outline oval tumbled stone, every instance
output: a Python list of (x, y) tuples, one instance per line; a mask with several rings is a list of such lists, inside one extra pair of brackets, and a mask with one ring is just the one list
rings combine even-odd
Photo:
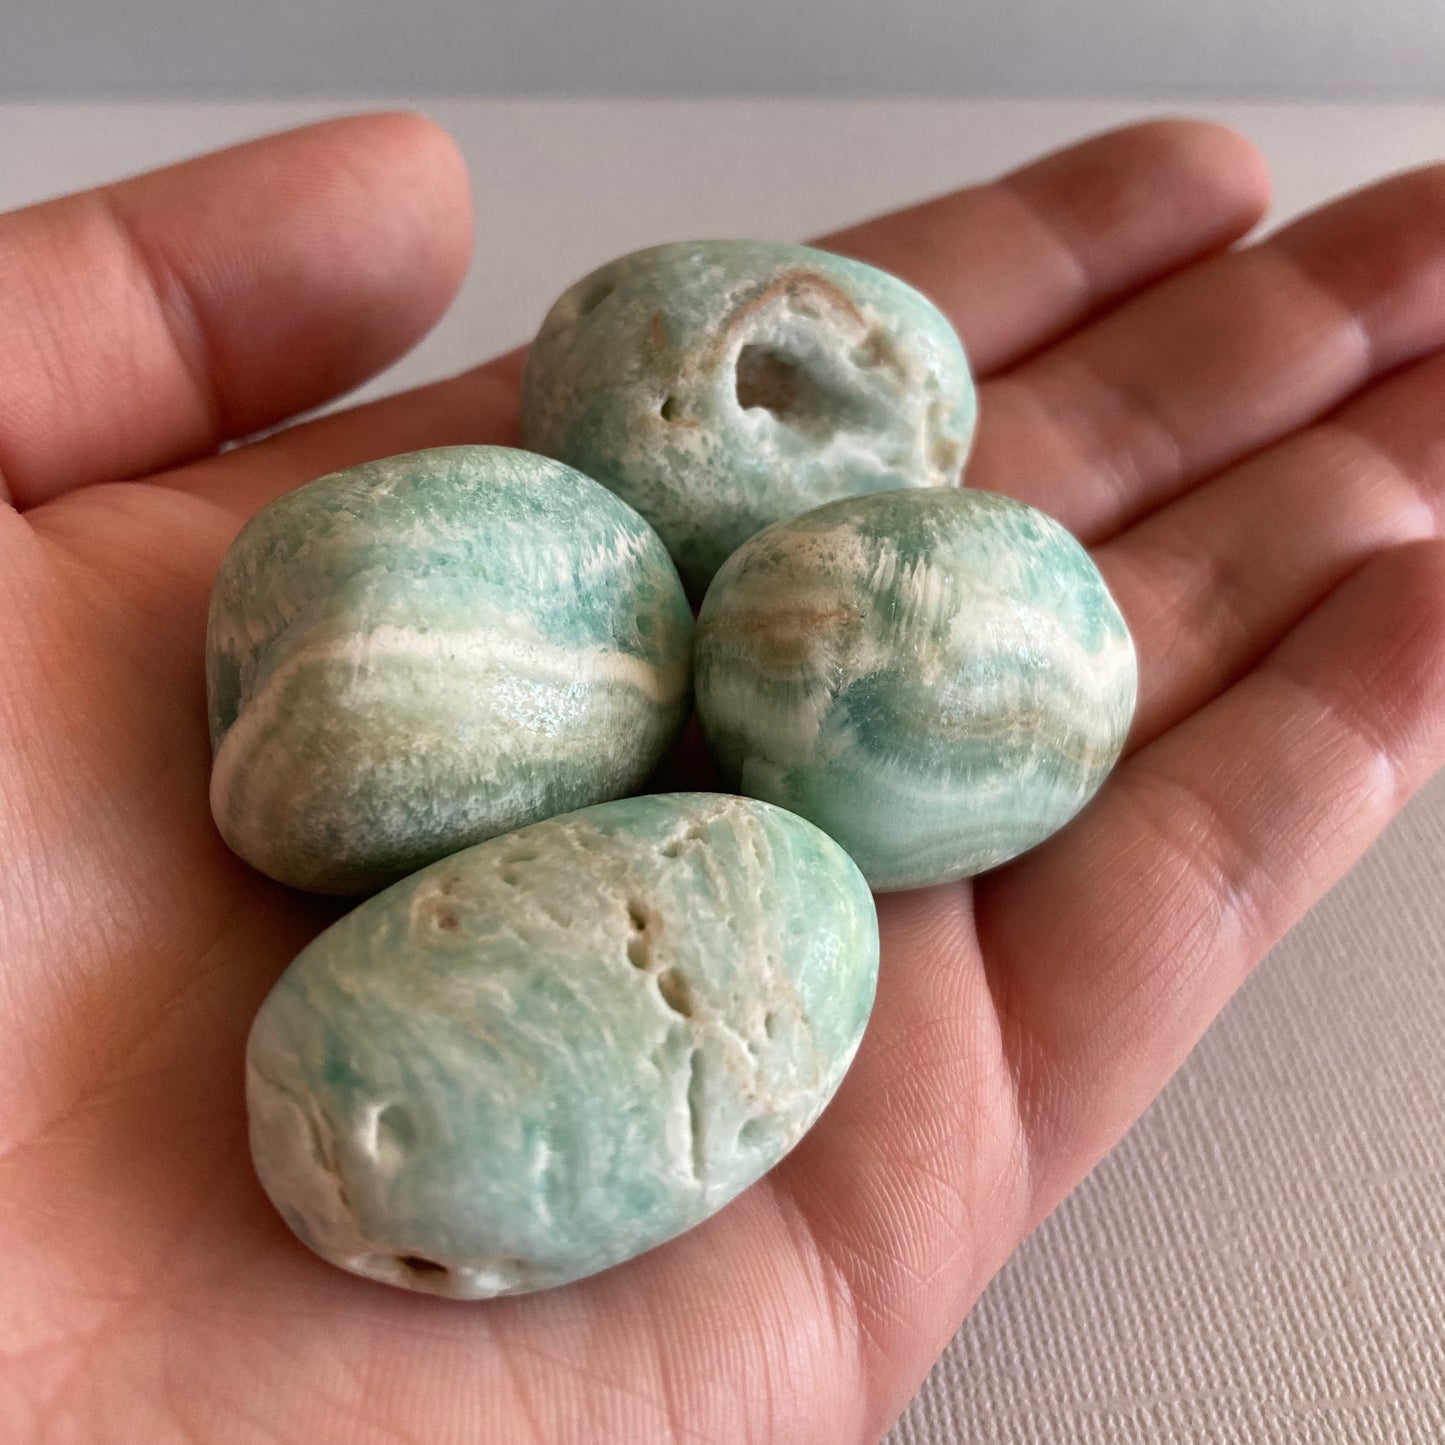
[(552, 306), (528, 355), (521, 384), (525, 444), (572, 464), (616, 491), (646, 516), (665, 540), (693, 597), (700, 597), (717, 567), (745, 539), (764, 526), (834, 498), (889, 489), (956, 484), (973, 435), (976, 393), (959, 339), (944, 315), (920, 293), (882, 270), (814, 248), (773, 242), (718, 240), (661, 245), (615, 259), (574, 285)]
[(1125, 622), (1088, 554), (1058, 523), (1029, 506), (986, 491), (892, 492), (836, 502), (765, 530), (745, 544), (720, 570), (700, 609), (695, 646), (695, 695), (702, 730), (728, 784), (812, 819), (846, 847), (876, 890), (900, 889), (957, 879), (997, 865), (1041, 841), (1069, 820), (1096, 791), (1121, 751), (1137, 695), (1135, 654)]
[(261, 1006), (247, 1042), (247, 1095), (253, 1158), (263, 1186), (296, 1235), (327, 1260), (364, 1276), (432, 1293), (475, 1299), (563, 1284), (632, 1257), (703, 1221), (776, 1163), (802, 1136), (833, 1094), (856, 1050), (874, 997), (878, 951), (876, 911), (863, 878), (844, 852), (811, 824), (767, 804), (730, 796), (674, 793), (617, 800), (535, 824), (435, 863), (355, 908), (302, 951)]
[(361, 465), (312, 482), (268, 505), (242, 530), (221, 565), (212, 594), (207, 649), (214, 817), (228, 845), (262, 871), (293, 886), (336, 893), (368, 892), (460, 848), (532, 821), (629, 792), (644, 782), (686, 718), (692, 617), (677, 574), (659, 538), (639, 515), (608, 490), (559, 462), (505, 447), (465, 446), (421, 451)]

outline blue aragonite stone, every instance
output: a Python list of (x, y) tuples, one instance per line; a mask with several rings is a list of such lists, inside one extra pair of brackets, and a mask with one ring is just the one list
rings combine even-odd
[(701, 607), (695, 644), (695, 694), (700, 723), (728, 784), (810, 818), (847, 848), (875, 890), (899, 889), (952, 880), (988, 869), (1037, 844), (1068, 821), (1096, 791), (1121, 751), (1136, 701), (1136, 662), (1125, 622), (1088, 554), (1060, 525), (1032, 507), (986, 491), (891, 492), (839, 501), (771, 527), (744, 544), (719, 571)]
[(212, 594), (207, 649), (214, 817), (227, 844), (261, 871), (296, 887), (339, 893), (367, 892), (467, 845), (546, 816), (626, 793), (642, 783), (681, 727), (687, 708), (691, 613), (663, 544), (641, 517), (612, 493), (567, 466), (515, 449), (464, 445), (391, 457), (319, 479), (272, 502), (242, 530), (222, 563)]
[(976, 393), (959, 339), (946, 318), (919, 292), (877, 268), (814, 248), (773, 242), (719, 240), (661, 245), (616, 259), (569, 288), (551, 308), (527, 357), (521, 386), (525, 444), (573, 465), (612, 488), (645, 515), (664, 539), (692, 596), (699, 598), (721, 561), (759, 528), (834, 498), (892, 489), (955, 485), (974, 433)]
[(298, 1237), (331, 1263), (380, 1281), (465, 1299), (524, 1292), (575, 1280), (639, 1254), (707, 1218), (770, 1168), (800, 1139), (831, 1097), (858, 1047), (874, 994), (878, 955), (877, 916), (865, 882), (845, 853), (811, 824), (762, 802), (705, 793), (631, 797), (539, 823), (437, 862), (360, 905), (301, 952), (261, 1006), (248, 1038), (247, 1091), (252, 1153), (263, 1187)]

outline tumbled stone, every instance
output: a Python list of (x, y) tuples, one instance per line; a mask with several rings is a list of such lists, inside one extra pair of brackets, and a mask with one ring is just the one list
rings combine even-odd
[(327, 1260), (363, 1276), (461, 1299), (524, 1292), (577, 1279), (637, 1255), (704, 1220), (775, 1164), (802, 1136), (831, 1097), (857, 1049), (874, 994), (878, 948), (876, 910), (863, 878), (844, 852), (811, 824), (764, 803), (714, 794), (673, 794), (612, 801), (502, 836), (434, 864), (360, 905), (301, 952), (260, 1008), (247, 1043), (247, 1092), (252, 1153), (262, 1185), (296, 1235)]
[(644, 780), (681, 727), (687, 708), (691, 612), (663, 544), (641, 517), (612, 493), (563, 464), (518, 450), (470, 445), (421, 451), (365, 464), (312, 482), (268, 505), (243, 529), (222, 563), (212, 595), (207, 648), (214, 817), (227, 844), (261, 871), (297, 887), (337, 893), (366, 892), (470, 844), (546, 816), (626, 793)]
[(814, 248), (770, 242), (720, 240), (661, 245), (617, 258), (569, 288), (551, 308), (527, 357), (521, 388), (525, 444), (573, 465), (616, 491), (648, 518), (667, 544), (691, 595), (698, 599), (721, 561), (760, 527), (838, 497), (890, 489), (955, 485), (972, 439), (976, 405), (974, 387), (959, 339), (944, 316), (922, 294), (882, 270)]
[(728, 784), (810, 818), (846, 847), (875, 889), (892, 890), (947, 881), (989, 869), (1037, 844), (1069, 820), (1096, 791), (1121, 751), (1136, 699), (1136, 662), (1129, 631), (1092, 559), (1060, 525), (1032, 507), (986, 491), (892, 492), (840, 501), (771, 527), (750, 540), (720, 569), (700, 609), (695, 647), (695, 702), (705, 736)]

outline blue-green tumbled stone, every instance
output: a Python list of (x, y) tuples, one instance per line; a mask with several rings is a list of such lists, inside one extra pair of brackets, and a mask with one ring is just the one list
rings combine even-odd
[(632, 791), (646, 778), (685, 720), (692, 619), (679, 579), (660, 539), (639, 515), (608, 490), (558, 462), (507, 447), (438, 448), (371, 462), (312, 482), (268, 505), (241, 531), (222, 564), (211, 596), (206, 673), (214, 758), (210, 803), (222, 836), (235, 851), (268, 875), (298, 887), (338, 893), (367, 892), (460, 848), (534, 820)]
[(761, 532), (735, 553), (717, 575), (700, 610), (695, 647), (695, 701), (706, 738), (729, 786), (782, 805), (817, 823), (847, 848), (876, 890), (900, 889), (957, 879), (994, 866), (1037, 844), (1071, 818), (1097, 790), (1122, 748), (1137, 694), (1135, 655), (1125, 623), (1090, 557), (1060, 525), (1032, 507), (988, 492), (969, 489), (881, 494), (835, 502)]
[(260, 1008), (247, 1043), (247, 1093), (252, 1153), (262, 1185), (296, 1234), (325, 1259), (365, 1277), (464, 1299), (523, 1292), (575, 1280), (639, 1254), (702, 1221), (769, 1169), (797, 1142), (829, 1100), (855, 1053), (873, 1000), (878, 958), (877, 916), (865, 882), (843, 850), (810, 824), (770, 805), (725, 795), (677, 794), (617, 800), (539, 823), (439, 861), (360, 905), (301, 952)]
[(975, 423), (975, 391), (960, 341), (946, 318), (920, 293), (884, 271), (818, 249), (774, 242), (719, 240), (662, 245), (623, 256), (576, 283), (552, 306), (528, 355), (521, 386), (525, 444), (572, 464), (616, 491), (646, 516), (667, 543), (691, 595), (699, 598), (717, 567), (742, 541), (764, 526), (834, 498), (889, 489), (947, 486), (957, 482)]

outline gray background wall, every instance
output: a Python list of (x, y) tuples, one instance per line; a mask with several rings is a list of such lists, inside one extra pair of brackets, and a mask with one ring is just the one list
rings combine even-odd
[(1445, 96), (1445, 4), (1438, 0), (991, 0), (417, 0), (0, 0), (0, 97), (319, 97), (384, 92), (418, 95), (721, 96), (1038, 96), (1428, 98)]

